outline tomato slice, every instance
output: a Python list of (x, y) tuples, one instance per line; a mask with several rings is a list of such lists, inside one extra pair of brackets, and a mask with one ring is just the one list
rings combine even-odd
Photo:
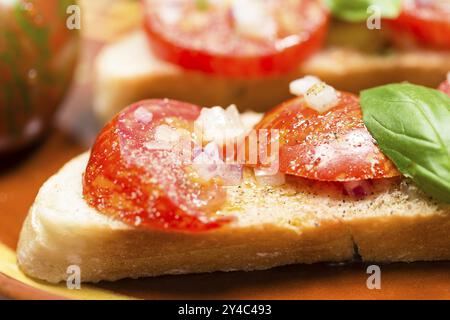
[(450, 81), (448, 80), (445, 81), (440, 85), (438, 89), (443, 92), (450, 96)]
[[(319, 49), (325, 37), (328, 23), (328, 14), (319, 0), (288, 0), (270, 1), (248, 0), (232, 1), (184, 0), (146, 0), (146, 15), (144, 25), (154, 52), (163, 59), (189, 69), (197, 70), (222, 76), (241, 78), (258, 77), (288, 72), (296, 67), (313, 53)], [(250, 3), (248, 8), (242, 7), (242, 3)]]
[[(321, 181), (353, 181), (394, 177), (400, 175), (394, 165), (378, 148), (375, 141), (366, 128), (362, 119), (362, 113), (358, 98), (353, 94), (341, 92), (339, 104), (327, 112), (320, 114), (306, 105), (304, 98), (300, 97), (290, 100), (279, 106), (265, 116), (261, 122), (256, 126), (256, 130), (267, 129), (277, 129), (279, 140), (279, 170), (283, 173)], [(266, 135), (273, 134), (268, 130), (262, 132)], [(269, 145), (271, 140), (266, 137)]]
[(403, 9), (401, 15), (396, 19), (389, 22), (395, 33), (393, 36), (401, 41), (405, 34), (412, 36), (415, 40), (424, 45), (440, 49), (450, 49), (450, 0), (405, 0), (403, 3)]
[[(169, 100), (146, 100), (130, 106), (120, 113), (102, 130), (93, 147), (83, 180), (83, 191), (86, 202), (102, 213), (137, 227), (195, 232), (217, 228), (230, 221), (231, 217), (220, 217), (216, 213), (226, 198), (223, 187), (218, 182), (213, 180), (206, 182), (199, 179), (192, 167), (182, 153), (185, 146), (180, 150), (180, 141), (186, 142), (189, 149), (192, 145), (193, 122), (199, 115), (199, 107), (186, 103)], [(184, 135), (173, 144), (158, 136), (161, 127), (168, 128), (170, 132), (180, 132)]]

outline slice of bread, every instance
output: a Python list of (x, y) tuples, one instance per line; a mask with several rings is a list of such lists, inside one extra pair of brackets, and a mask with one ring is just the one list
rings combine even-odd
[[(385, 50), (382, 36), (369, 30), (364, 26), (341, 23), (334, 23), (331, 28), (327, 46), (298, 69), (286, 75), (249, 80), (228, 79), (192, 71), (185, 70), (156, 58), (150, 49), (143, 31), (133, 32), (118, 42), (106, 46), (97, 58), (95, 72), (94, 110), (101, 121), (107, 121), (124, 106), (136, 101), (148, 98), (171, 98), (189, 102), (208, 107), (215, 105), (227, 106), (234, 103), (242, 110), (266, 111), (290, 97), (289, 83), (293, 80), (308, 74), (315, 75), (338, 89), (357, 93), (362, 89), (388, 83), (404, 81), (435, 87), (443, 80), (450, 69), (450, 53), (414, 50), (406, 52), (379, 53)], [(349, 43), (349, 33), (358, 44)]]
[(171, 274), (200, 273), (204, 272), (265, 269), (286, 264), (351, 261), (357, 253), (366, 261), (386, 262), (427, 260), (450, 260), (450, 206), (437, 204), (424, 197), (414, 186), (405, 182), (394, 184), (362, 200), (353, 200), (344, 196), (331, 196), (309, 185), (306, 181), (286, 184), (280, 187), (263, 186), (256, 183), (250, 169), (246, 170), (244, 182), (237, 186), (229, 187), (227, 203), (220, 214), (237, 216), (237, 220), (218, 230), (197, 234), (142, 230), (131, 227), (101, 214), (84, 202), (82, 194), (82, 176), (89, 156), (88, 152), (69, 162), (43, 185), (23, 226), (17, 251), (19, 267), (29, 276), (55, 283), (65, 280), (68, 275), (66, 271), (70, 265), (80, 266), (82, 281), (89, 282)]

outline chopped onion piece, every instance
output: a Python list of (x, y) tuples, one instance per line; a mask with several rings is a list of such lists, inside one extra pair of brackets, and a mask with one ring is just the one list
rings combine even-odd
[(372, 187), (370, 183), (366, 180), (361, 180), (363, 181), (353, 181), (343, 182), (343, 185), (345, 193), (346, 194), (352, 197), (359, 198), (365, 197), (371, 193)]
[(198, 119), (196, 121), (196, 130), (201, 130), (201, 134), (204, 141), (209, 142), (213, 141), (220, 145), (224, 144), (228, 140), (233, 139), (242, 135), (245, 134), (246, 130), (244, 125), (241, 120), (239, 113), (235, 105), (231, 105), (226, 110), (218, 106), (210, 108), (203, 108)]
[(277, 26), (276, 22), (270, 13), (266, 2), (259, 0), (239, 0), (237, 1), (233, 1), (232, 6), (232, 12), (237, 31), (243, 35), (256, 38), (265, 39), (275, 39), (277, 32)]
[(172, 128), (167, 125), (164, 124), (157, 127), (155, 133), (155, 139), (157, 142), (161, 142), (174, 143), (179, 141), (181, 137), (181, 134), (176, 129)]
[(224, 163), (220, 157), (219, 152), (219, 147), (214, 142), (210, 142), (193, 160), (193, 165), (200, 177), (205, 180), (208, 181), (215, 177), (221, 176), (222, 170)]
[(324, 113), (334, 107), (339, 101), (339, 96), (337, 91), (332, 87), (322, 82), (312, 86), (306, 93), (305, 100), (309, 107), (315, 110), (320, 113)]
[(252, 130), (253, 130), (254, 126), (256, 126), (262, 119), (264, 115), (261, 113), (259, 113), (251, 111), (247, 111), (241, 115), (241, 120), (244, 126), (247, 130), (246, 131), (248, 132)]
[(153, 114), (145, 108), (143, 107), (138, 107), (134, 112), (134, 116), (137, 121), (142, 123), (146, 124), (150, 123), (153, 119)]
[(228, 164), (223, 161), (220, 157), (218, 144), (211, 142), (195, 157), (193, 161), (193, 165), (195, 169), (201, 178), (208, 181), (216, 177), (221, 177), (225, 185), (235, 185), (240, 183), (242, 178), (243, 172), (243, 166), (236, 164)]
[(302, 78), (292, 81), (289, 85), (290, 93), (294, 95), (300, 96), (304, 96), (310, 88), (316, 84), (322, 83), (321, 82), (321, 81), (318, 77), (308, 75)]
[(212, 142), (208, 144), (207, 144), (204, 149), (203, 152), (210, 158), (214, 160), (218, 160), (222, 161), (221, 157), (220, 159), (219, 149), (218, 145), (216, 143)]

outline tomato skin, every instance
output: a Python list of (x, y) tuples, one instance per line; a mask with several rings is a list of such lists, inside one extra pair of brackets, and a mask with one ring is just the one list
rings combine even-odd
[(403, 10), (398, 18), (394, 20), (388, 20), (388, 23), (394, 32), (393, 35), (394, 39), (398, 39), (398, 43), (404, 42), (404, 38), (406, 34), (422, 45), (438, 49), (446, 50), (450, 49), (450, 13), (449, 9), (445, 9), (445, 6), (439, 7), (438, 0), (430, 1), (426, 4), (419, 0), (415, 0), (409, 3), (404, 2)]
[(400, 175), (392, 162), (381, 153), (372, 137), (364, 125), (358, 98), (351, 93), (340, 93), (340, 100), (339, 104), (323, 114), (319, 114), (314, 110), (307, 107), (302, 97), (289, 100), (268, 113), (256, 127), (256, 130), (267, 129), (279, 129), (279, 170), (286, 174), (322, 181), (355, 181), (394, 177)]
[(441, 84), (440, 85), (438, 89), (439, 90), (445, 93), (450, 96), (450, 81), (447, 80), (445, 81)]
[[(224, 77), (235, 78), (257, 78), (275, 75), (283, 74), (293, 70), (314, 53), (319, 50), (323, 43), (328, 29), (328, 13), (323, 9), (318, 11), (322, 16), (318, 19), (320, 21), (317, 26), (306, 35), (302, 33), (302, 38), (301, 42), (280, 50), (276, 49), (267, 49), (265, 45), (261, 45), (263, 53), (259, 54), (244, 54), (240, 48), (245, 46), (245, 42), (232, 48), (228, 51), (219, 53), (206, 49), (191, 47), (184, 42), (177, 42), (165, 36), (155, 25), (155, 18), (149, 8), (144, 23), (144, 27), (147, 33), (150, 44), (155, 54), (162, 59), (170, 62), (189, 70), (195, 70)], [(231, 41), (228, 39), (223, 39), (224, 44)], [(307, 0), (308, 3), (314, 3), (316, 0)], [(183, 36), (182, 32), (178, 37)]]
[[(219, 228), (229, 222), (232, 218), (226, 217), (221, 218), (211, 215), (200, 207), (193, 205), (194, 201), (200, 201), (198, 195), (206, 194), (220, 199), (216, 205), (220, 205), (224, 200), (221, 188), (211, 184), (206, 186), (192, 183), (187, 177), (185, 170), (181, 165), (172, 161), (174, 154), (171, 150), (166, 151), (156, 150), (148, 151), (145, 146), (154, 128), (170, 117), (171, 121), (178, 120), (188, 123), (195, 120), (199, 114), (199, 107), (189, 104), (168, 100), (146, 100), (135, 104), (127, 108), (116, 116), (111, 122), (107, 124), (99, 135), (94, 145), (83, 179), (83, 195), (88, 204), (104, 214), (136, 227), (147, 229), (157, 229), (177, 231), (198, 232)], [(130, 117), (141, 106), (152, 112), (153, 118), (149, 124), (138, 123)]]
[(0, 2), (0, 114), (0, 153), (9, 153), (21, 148), (39, 137), (48, 126), (52, 116), (68, 89), (74, 72), (78, 53), (78, 46), (79, 36), (77, 30), (69, 30), (66, 25), (67, 18), (66, 7), (76, 3), (72, 0), (14, 0)]

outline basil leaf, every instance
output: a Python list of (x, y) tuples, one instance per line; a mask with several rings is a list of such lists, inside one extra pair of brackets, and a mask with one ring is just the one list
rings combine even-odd
[(450, 98), (440, 91), (406, 83), (404, 84), (393, 84), (362, 91), (361, 96), (361, 103), (365, 125), (376, 140), (381, 150), (392, 160), (403, 175), (412, 179), (425, 193), (442, 202), (450, 203)]
[(366, 21), (370, 14), (373, 13), (367, 11), (370, 6), (378, 6), (381, 12), (381, 17), (388, 18), (396, 18), (400, 14), (401, 8), (401, 0), (332, 0), (322, 0), (328, 8), (329, 8), (333, 15), (341, 19), (352, 22), (357, 22)]

